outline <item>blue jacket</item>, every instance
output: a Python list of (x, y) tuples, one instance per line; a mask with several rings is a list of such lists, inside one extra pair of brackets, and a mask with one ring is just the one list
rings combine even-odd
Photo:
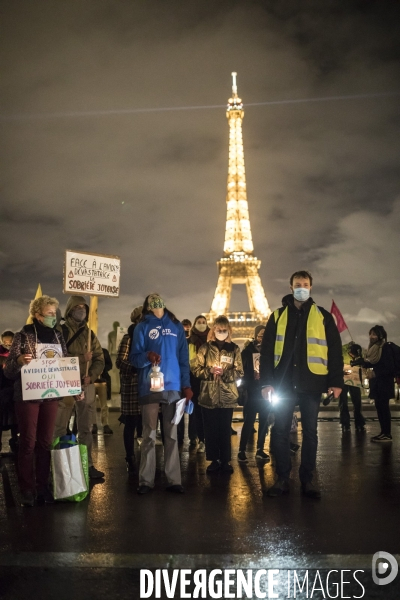
[(131, 364), (138, 369), (138, 384), (139, 398), (150, 394), (150, 381), (148, 375), (151, 370), (152, 366), (147, 357), (148, 351), (153, 351), (161, 355), (160, 367), (164, 377), (164, 390), (169, 391), (179, 391), (185, 387), (190, 387), (190, 376), (188, 347), (182, 323), (174, 323), (165, 311), (164, 316), (160, 319), (152, 313), (146, 315), (145, 320), (138, 324), (135, 329), (129, 357)]

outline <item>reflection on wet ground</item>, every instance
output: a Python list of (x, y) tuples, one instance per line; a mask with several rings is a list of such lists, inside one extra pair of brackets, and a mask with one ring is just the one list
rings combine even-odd
[[(233, 475), (206, 475), (206, 457), (184, 443), (181, 453), (184, 496), (165, 493), (166, 482), (163, 467), (162, 445), (157, 446), (157, 473), (155, 490), (145, 496), (136, 495), (137, 475), (129, 477), (125, 469), (122, 429), (117, 422), (118, 412), (110, 415), (114, 436), (103, 436), (100, 428), (95, 440), (95, 465), (106, 473), (105, 481), (92, 486), (89, 500), (74, 504), (64, 503), (27, 509), (19, 507), (15, 468), (12, 458), (2, 458), (0, 465), (0, 566), (3, 583), (7, 565), (15, 573), (34, 567), (34, 556), (40, 557), (37, 575), (42, 567), (40, 560), (48, 560), (49, 566), (56, 569), (57, 557), (64, 553), (71, 558), (62, 563), (66, 570), (76, 565), (77, 578), (81, 568), (75, 554), (130, 556), (152, 555), (157, 566), (157, 555), (194, 557), (192, 562), (207, 563), (206, 557), (218, 555), (223, 563), (237, 564), (243, 555), (259, 561), (334, 555), (371, 556), (380, 549), (395, 554), (399, 552), (400, 510), (400, 420), (393, 421), (393, 443), (389, 445), (372, 444), (368, 439), (380, 429), (377, 422), (368, 422), (366, 433), (349, 432), (342, 435), (339, 422), (323, 421), (319, 422), (319, 443), (317, 479), (323, 494), (319, 502), (301, 496), (297, 472), (301, 452), (294, 456), (290, 494), (274, 499), (263, 496), (263, 491), (274, 481), (274, 463), (260, 464), (254, 459), (256, 445), (247, 446), (248, 463), (238, 463), (236, 458), (242, 423), (234, 423), (239, 436), (232, 436), (232, 453)], [(25, 553), (26, 563), (15, 563), (16, 553)], [(301, 426), (293, 441), (301, 444)], [(101, 562), (92, 565), (94, 570), (101, 570), (104, 566)]]

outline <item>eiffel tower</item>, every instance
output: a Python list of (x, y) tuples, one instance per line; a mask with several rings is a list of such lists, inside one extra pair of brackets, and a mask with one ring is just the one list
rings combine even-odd
[[(231, 75), (233, 79), (232, 96), (228, 101), (227, 111), (226, 115), (229, 123), (229, 164), (227, 184), (227, 213), (224, 250), (224, 256), (217, 262), (219, 273), (218, 281), (210, 312), (205, 316), (211, 324), (217, 316), (223, 314), (228, 317), (232, 325), (235, 339), (252, 337), (254, 327), (259, 324), (265, 324), (271, 312), (258, 271), (262, 263), (253, 254), (253, 245), (250, 224), (247, 198), (242, 131), (242, 122), (244, 115), (242, 100), (237, 95), (236, 72)], [(249, 307), (249, 312), (229, 312), (232, 288), (233, 284), (246, 284)]]

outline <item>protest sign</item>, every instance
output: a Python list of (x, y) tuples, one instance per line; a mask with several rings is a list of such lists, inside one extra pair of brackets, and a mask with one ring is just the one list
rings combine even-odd
[(66, 250), (64, 269), (64, 293), (77, 295), (82, 294), (97, 296), (119, 297), (120, 287), (120, 258), (112, 255), (93, 254), (85, 252)]
[(54, 398), (61, 398), (65, 396), (73, 396), (81, 393), (81, 378), (79, 366), (79, 361), (77, 357), (67, 357), (65, 358), (56, 358), (50, 359), (44, 358), (32, 360), (29, 364), (23, 366), (21, 370), (23, 400), (34, 400)]

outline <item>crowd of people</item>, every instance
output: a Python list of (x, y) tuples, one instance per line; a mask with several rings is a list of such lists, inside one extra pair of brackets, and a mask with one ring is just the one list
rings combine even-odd
[[(355, 426), (358, 432), (365, 432), (365, 421), (361, 409), (361, 389), (367, 378), (370, 397), (375, 401), (381, 432), (370, 439), (375, 443), (392, 442), (389, 400), (394, 397), (394, 379), (398, 372), (396, 346), (387, 341), (386, 331), (379, 324), (369, 331), (370, 344), (365, 351), (355, 343), (343, 345), (332, 315), (313, 301), (311, 294), (313, 279), (308, 271), (298, 271), (290, 277), (290, 293), (283, 298), (281, 307), (273, 312), (266, 324), (255, 327), (254, 336), (242, 349), (233, 341), (231, 324), (226, 315), (220, 315), (209, 325), (204, 315), (198, 315), (192, 323), (187, 319), (180, 322), (157, 293), (150, 294), (130, 315), (131, 324), (119, 345), (116, 362), (120, 375), (121, 417), (126, 466), (130, 475), (135, 473), (135, 437), (141, 440), (138, 489), (140, 496), (151, 492), (155, 483), (157, 429), (161, 428), (167, 491), (183, 494), (179, 448), (184, 436), (184, 419), (175, 423), (176, 402), (184, 400), (190, 413), (188, 432), (190, 444), (207, 457), (207, 473), (233, 473), (231, 441), (233, 412), (238, 403), (243, 406), (244, 420), (237, 459), (241, 464), (248, 460), (246, 453), (258, 414), (258, 430), (255, 459), (268, 463), (270, 458), (264, 447), (270, 426), (270, 450), (275, 456), (276, 481), (265, 493), (274, 498), (290, 491), (291, 455), (300, 448), (289, 440), (297, 405), (301, 414), (302, 441), (299, 474), (302, 492), (311, 498), (320, 498), (321, 492), (313, 481), (318, 444), (317, 421), (322, 394), (338, 400), (343, 433), (350, 430), (349, 394), (354, 405)], [(80, 443), (87, 446), (90, 479), (101, 479), (105, 475), (94, 466), (92, 456), (93, 435), (97, 434), (96, 397), (100, 404), (103, 433), (110, 435), (107, 400), (111, 398), (111, 381), (108, 373), (113, 366), (108, 353), (88, 326), (89, 307), (84, 296), (70, 296), (62, 319), (55, 298), (41, 296), (30, 303), (31, 322), (15, 333), (10, 330), (2, 332), (0, 349), (0, 432), (10, 430), (10, 448), (17, 456), (17, 467), (22, 507), (54, 502), (49, 484), (50, 468), (50, 449), (54, 441), (70, 432), (71, 415), (75, 413), (74, 426)], [(21, 382), (21, 368), (40, 356), (44, 346), (50, 344), (57, 357), (78, 357), (83, 392), (76, 396), (24, 400)]]

